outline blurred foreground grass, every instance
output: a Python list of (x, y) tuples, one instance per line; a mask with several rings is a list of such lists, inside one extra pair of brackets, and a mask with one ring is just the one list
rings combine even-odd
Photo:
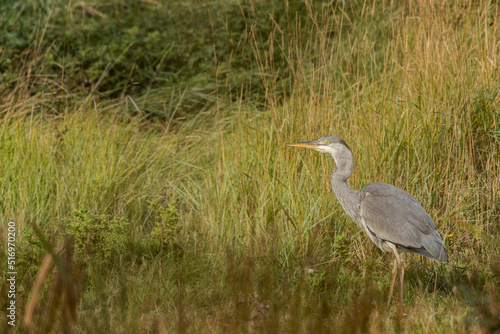
[[(500, 213), (499, 8), (494, 2), (296, 2), (282, 1), (198, 2), (114, 1), (110, 2), (16, 1), (2, 7), (0, 162), (0, 238), (6, 241), (8, 221), (17, 222), (18, 331), (137, 332), (489, 332), (500, 327), (500, 262), (498, 242)], [(384, 303), (392, 261), (390, 254), (381, 253), (343, 213), (330, 190), (328, 176), (334, 165), (331, 158), (310, 152), (287, 150), (285, 142), (316, 139), (326, 134), (341, 135), (353, 150), (357, 166), (350, 184), (356, 189), (374, 181), (389, 182), (412, 193), (430, 213), (448, 248), (451, 262), (441, 265), (415, 255), (406, 255), (405, 317), (400, 318)], [(1, 317), (5, 319), (8, 283), (1, 281)]]

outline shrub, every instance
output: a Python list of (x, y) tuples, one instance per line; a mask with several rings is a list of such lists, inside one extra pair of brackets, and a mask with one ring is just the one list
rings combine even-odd
[(75, 251), (80, 255), (87, 255), (91, 254), (101, 256), (108, 258), (115, 252), (120, 253), (124, 251), (128, 239), (127, 232), (131, 223), (122, 217), (111, 219), (110, 215), (104, 214), (98, 214), (90, 213), (84, 210), (77, 210), (72, 213), (70, 217), (62, 220), (58, 223), (62, 228), (65, 236), (71, 235), (74, 239)]
[(149, 209), (156, 213), (154, 227), (152, 228), (151, 235), (154, 239), (162, 244), (169, 245), (179, 246), (175, 239), (182, 230), (182, 228), (179, 224), (179, 212), (175, 200), (170, 201), (164, 206), (157, 201), (159, 200), (149, 201)]

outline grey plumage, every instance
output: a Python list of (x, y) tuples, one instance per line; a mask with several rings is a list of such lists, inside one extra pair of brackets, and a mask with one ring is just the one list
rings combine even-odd
[(359, 191), (353, 189), (348, 185), (347, 180), (352, 174), (354, 163), (353, 155), (348, 145), (342, 138), (335, 136), (327, 136), (315, 141), (287, 144), (290, 146), (311, 148), (323, 153), (330, 153), (334, 159), (336, 167), (330, 178), (333, 191), (344, 210), (361, 229), (365, 231), (372, 241), (382, 250), (393, 252), (395, 256), (395, 264), (392, 275), (389, 297), (390, 301), (397, 268), (400, 273), (401, 288), (400, 301), (402, 306), (403, 278), (404, 269), (397, 252), (414, 252), (440, 262), (448, 260), (447, 252), (443, 242), (431, 218), (414, 197), (405, 191), (394, 186), (384, 183), (373, 183), (365, 186)]
[(384, 183), (372, 183), (362, 188), (359, 194), (359, 203), (362, 214), (362, 219), (364, 219), (370, 232), (377, 238), (391, 242), (398, 246), (398, 250), (408, 251), (412, 251), (440, 262), (448, 260), (448, 256), (442, 240), (432, 220), (416, 199), (405, 191), (394, 186)]

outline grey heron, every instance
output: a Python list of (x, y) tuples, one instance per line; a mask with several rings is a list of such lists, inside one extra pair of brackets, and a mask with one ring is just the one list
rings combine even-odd
[(431, 218), (414, 197), (405, 191), (392, 185), (384, 183), (372, 183), (365, 186), (359, 191), (352, 189), (346, 181), (351, 177), (354, 166), (354, 158), (352, 152), (346, 142), (338, 136), (325, 136), (316, 141), (301, 142), (288, 144), (288, 146), (309, 148), (324, 153), (328, 153), (333, 157), (336, 167), (330, 177), (331, 186), (336, 197), (347, 214), (369, 237), (372, 242), (384, 252), (392, 252), (395, 256), (389, 292), (388, 306), (390, 302), (396, 277), (399, 271), (400, 279), (400, 303), (401, 309), (403, 304), (403, 286), (404, 268), (399, 253), (408, 252), (414, 252), (439, 262), (448, 261), (448, 255), (442, 239), (438, 232)]

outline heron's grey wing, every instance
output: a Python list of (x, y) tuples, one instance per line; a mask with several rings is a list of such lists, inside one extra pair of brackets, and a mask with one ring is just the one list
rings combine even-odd
[(408, 193), (403, 190), (388, 184), (382, 183), (373, 183), (363, 187), (360, 191), (359, 196), (361, 215), (371, 233), (373, 233), (376, 237), (393, 243), (404, 248), (428, 257), (438, 261), (447, 261), (448, 257), (444, 244), (432, 220), (416, 199)]

